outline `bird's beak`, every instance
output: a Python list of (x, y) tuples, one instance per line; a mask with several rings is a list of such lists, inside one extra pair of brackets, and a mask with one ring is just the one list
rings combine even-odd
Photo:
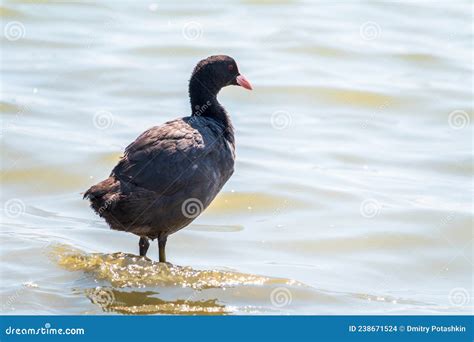
[(236, 77), (236, 81), (239, 86), (241, 86), (246, 89), (251, 90), (253, 89), (250, 83), (243, 75), (240, 75)]

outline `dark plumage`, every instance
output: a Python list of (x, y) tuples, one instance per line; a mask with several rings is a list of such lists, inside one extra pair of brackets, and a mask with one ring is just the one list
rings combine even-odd
[(186, 226), (196, 218), (212, 201), (232, 174), (234, 169), (235, 145), (233, 128), (227, 113), (217, 100), (217, 95), (220, 89), (228, 85), (239, 85), (251, 90), (250, 83), (239, 73), (236, 63), (231, 57), (221, 55), (209, 57), (199, 62), (192, 74), (189, 85), (192, 115), (171, 121), (159, 126), (153, 127), (143, 133), (125, 149), (124, 155), (107, 179), (93, 186), (84, 194), (84, 198), (88, 198), (94, 211), (106, 220), (112, 229), (130, 232), (140, 236), (140, 255), (145, 256), (149, 245), (148, 239), (158, 239), (160, 261), (165, 261), (165, 247), (167, 236)]

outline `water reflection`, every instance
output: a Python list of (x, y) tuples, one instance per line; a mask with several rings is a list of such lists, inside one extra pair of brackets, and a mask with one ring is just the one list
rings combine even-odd
[(218, 303), (218, 299), (198, 300), (193, 300), (192, 297), (185, 299), (166, 300), (158, 297), (160, 293), (152, 291), (128, 291), (120, 290), (108, 287), (96, 287), (98, 288), (87, 289), (85, 293), (92, 303), (98, 305), (105, 312), (112, 312), (124, 314), (180, 314), (189, 315), (193, 314), (200, 315), (222, 315), (231, 313), (231, 309), (223, 304)]

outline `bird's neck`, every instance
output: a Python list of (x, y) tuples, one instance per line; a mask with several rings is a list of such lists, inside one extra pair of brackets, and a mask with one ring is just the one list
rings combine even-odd
[(234, 144), (234, 130), (230, 118), (225, 109), (219, 102), (217, 98), (218, 89), (217, 91), (211, 87), (207, 87), (196, 79), (192, 78), (190, 82), (189, 91), (192, 115), (194, 117), (207, 117), (212, 118), (224, 127), (224, 134), (227, 140)]

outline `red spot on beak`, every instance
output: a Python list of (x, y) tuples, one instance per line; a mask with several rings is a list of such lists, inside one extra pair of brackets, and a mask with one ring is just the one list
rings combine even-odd
[(250, 83), (243, 75), (240, 75), (236, 77), (236, 80), (239, 86), (241, 86), (246, 89), (251, 90), (253, 89)]

